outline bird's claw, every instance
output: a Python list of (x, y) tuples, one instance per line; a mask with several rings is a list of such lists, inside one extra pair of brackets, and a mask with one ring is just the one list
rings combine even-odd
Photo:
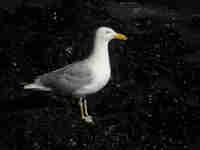
[(88, 116), (90, 115), (84, 117), (84, 121), (91, 124), (94, 124), (94, 122), (92, 118), (92, 116)]

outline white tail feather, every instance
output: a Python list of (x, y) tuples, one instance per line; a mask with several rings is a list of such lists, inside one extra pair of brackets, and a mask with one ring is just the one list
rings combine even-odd
[(33, 83), (31, 84), (25, 85), (24, 88), (25, 89), (40, 90), (45, 91), (51, 91), (51, 89), (47, 87), (41, 85), (35, 84), (37, 83)]

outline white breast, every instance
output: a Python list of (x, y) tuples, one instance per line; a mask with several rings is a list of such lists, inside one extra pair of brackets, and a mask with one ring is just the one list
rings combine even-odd
[(92, 69), (93, 81), (92, 79), (91, 83), (83, 87), (76, 92), (77, 94), (84, 95), (95, 93), (100, 90), (107, 84), (109, 80), (111, 75), (110, 66), (105, 67), (105, 65), (101, 65), (103, 64), (99, 65)]
[[(110, 78), (110, 68), (101, 68), (101, 66), (100, 66), (96, 68), (98, 70), (95, 72), (94, 73), (94, 79), (91, 85), (90, 84), (91, 88), (93, 88), (97, 90), (97, 91), (104, 87), (108, 82)], [(96, 72), (98, 71), (98, 73)]]

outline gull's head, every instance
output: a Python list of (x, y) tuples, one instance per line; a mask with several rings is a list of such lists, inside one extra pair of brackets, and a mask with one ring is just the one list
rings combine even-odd
[(106, 41), (109, 41), (113, 39), (126, 40), (127, 40), (127, 37), (124, 35), (120, 33), (115, 32), (113, 29), (106, 27), (101, 27), (97, 29), (96, 34), (96, 38), (98, 38), (102, 39)]

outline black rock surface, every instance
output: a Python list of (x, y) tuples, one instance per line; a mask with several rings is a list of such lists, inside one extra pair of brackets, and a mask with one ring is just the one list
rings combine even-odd
[[(74, 149), (101, 150), (119, 150), (123, 149), (130, 150), (198, 150), (200, 139), (200, 90), (200, 59), (198, 35), (199, 29), (199, 14), (189, 15), (183, 14), (174, 8), (173, 12), (143, 5), (137, 5), (146, 12), (133, 18), (128, 14), (129, 18), (121, 19), (109, 12), (109, 6), (101, 7), (104, 1), (89, 1), (81, 5), (80, 15), (76, 15), (79, 19), (74, 18), (75, 13), (74, 9), (67, 11), (63, 8), (22, 6), (16, 9), (15, 14), (1, 8), (0, 15), (1, 19), (0, 26), (0, 88), (1, 92), (0, 107), (0, 149), (5, 150), (55, 150)], [(58, 68), (64, 65), (83, 58), (89, 54), (94, 31), (98, 27), (104, 25), (109, 26), (127, 35), (129, 40), (120, 42), (114, 41), (110, 42), (110, 53), (112, 68), (112, 78), (108, 85), (100, 92), (87, 97), (89, 109), (95, 120), (95, 125), (88, 125), (80, 120), (80, 113), (76, 102), (70, 97), (66, 98), (49, 93), (24, 91), (23, 84), (33, 81), (34, 77), (41, 74)], [(118, 3), (114, 7), (120, 7), (121, 14), (124, 8)]]

